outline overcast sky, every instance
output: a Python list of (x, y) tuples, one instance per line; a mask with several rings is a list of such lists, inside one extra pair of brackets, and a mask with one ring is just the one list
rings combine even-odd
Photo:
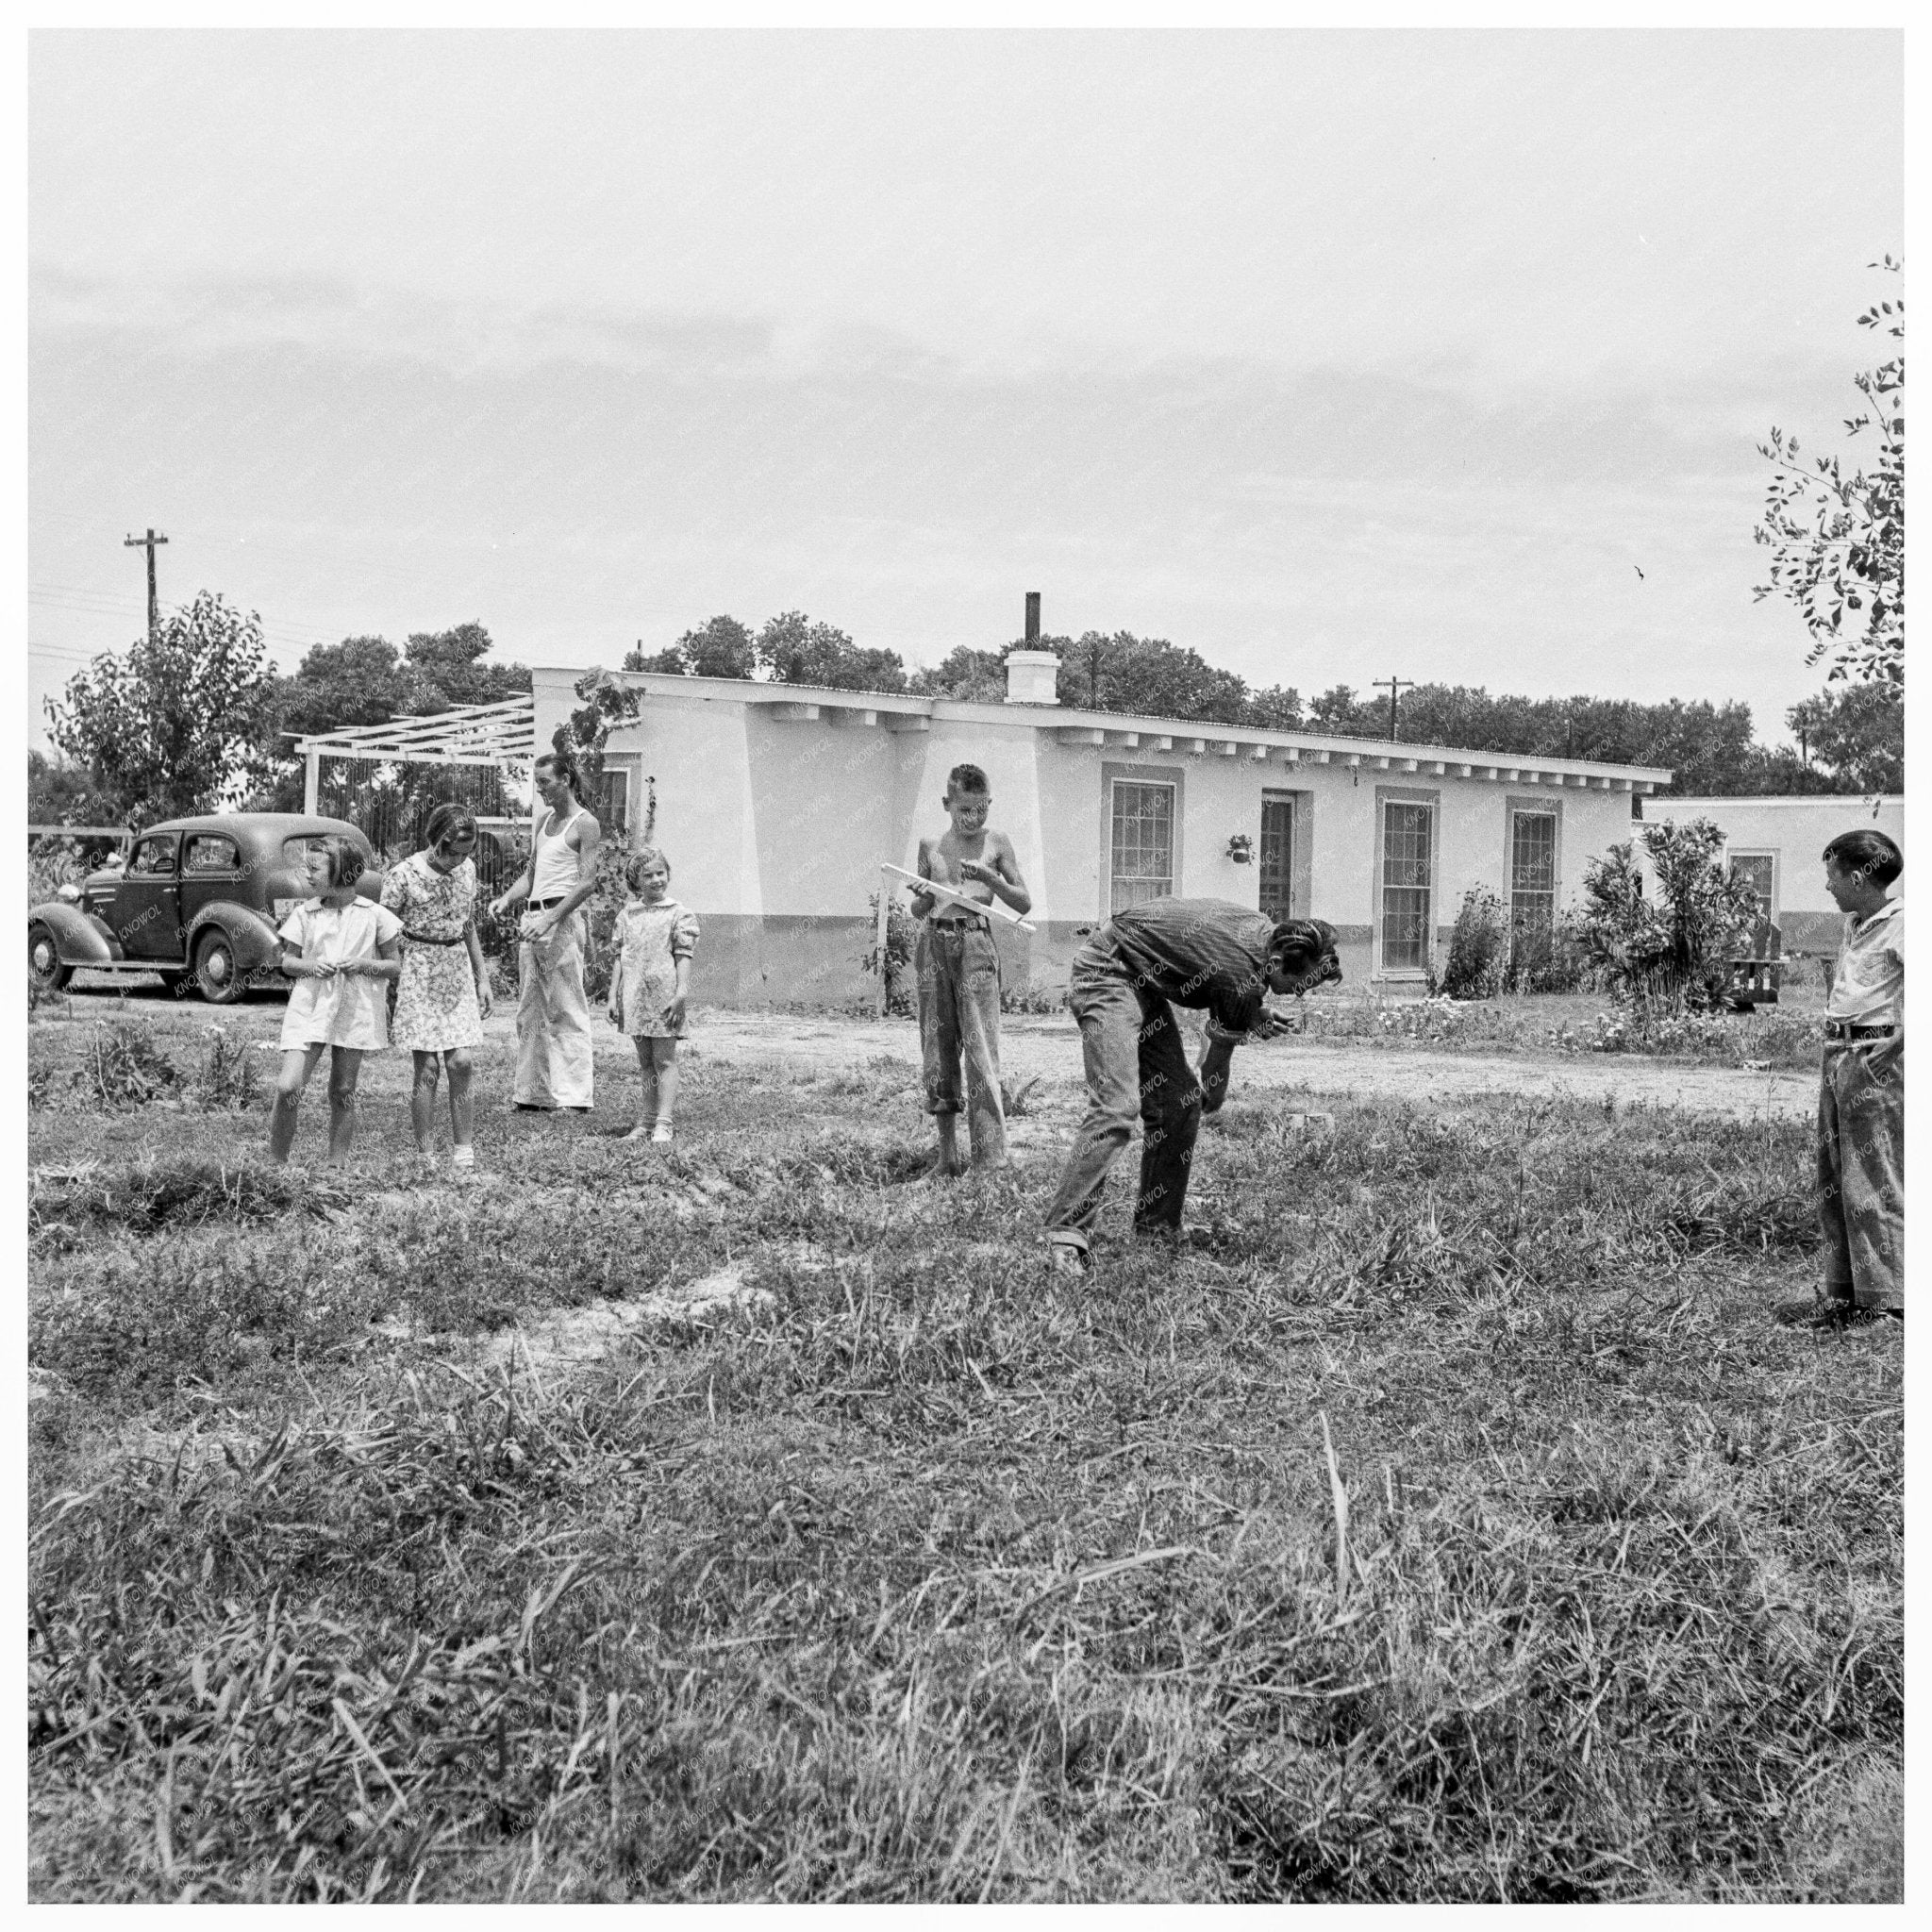
[(208, 587), (258, 612), (283, 664), (314, 641), (484, 622), (506, 657), (607, 665), (724, 610), (751, 624), (795, 608), (919, 663), (1017, 635), (1025, 590), (1043, 591), (1047, 628), (1163, 635), (1260, 683), (1364, 686), (1390, 674), (1535, 693), (1749, 700), (1765, 737), (1821, 679), (1790, 607), (1751, 600), (1767, 555), (1751, 541), (1767, 470), (1753, 447), (1774, 423), (1831, 448), (1876, 345), (1854, 320), (1891, 281), (1867, 265), (1903, 247), (1902, 44), (1895, 33), (1273, 34), (38, 34), (30, 51), (30, 683), (34, 708), (94, 651), (124, 648), (143, 623), (142, 557), (122, 539), (155, 525), (164, 606)]

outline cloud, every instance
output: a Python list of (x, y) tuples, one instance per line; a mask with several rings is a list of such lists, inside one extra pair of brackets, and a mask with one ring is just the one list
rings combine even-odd
[(171, 569), (196, 573), (194, 542), (228, 532), (228, 588), (243, 601), (348, 631), (417, 629), (480, 613), (509, 648), (552, 661), (608, 658), (642, 633), (660, 642), (715, 608), (751, 617), (800, 607), (921, 659), (1012, 634), (1020, 587), (1047, 588), (1053, 626), (1164, 633), (1265, 682), (1385, 675), (1391, 651), (1405, 673), (1543, 690), (1564, 681), (1653, 696), (1697, 686), (1750, 695), (1765, 631), (1748, 607), (1762, 470), (1751, 444), (1771, 421), (1834, 425), (1844, 384), (1791, 355), (1670, 379), (1636, 367), (1498, 382), (1463, 358), (1379, 368), (1223, 356), (1097, 357), (1021, 370), (948, 357), (884, 329), (787, 328), (773, 321), (504, 300), (484, 304), (368, 293), (338, 279), (241, 277), (150, 286), (42, 270), (33, 290), (30, 456), (35, 504), (75, 517), (108, 504), (171, 529)]

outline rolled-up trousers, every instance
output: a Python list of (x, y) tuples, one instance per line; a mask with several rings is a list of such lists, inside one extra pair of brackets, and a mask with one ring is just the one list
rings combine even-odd
[(994, 937), (984, 924), (927, 921), (918, 929), (914, 958), (926, 1111), (932, 1114), (968, 1114), (973, 1166), (982, 1170), (1006, 1165), (1007, 1148), (999, 1063), (1000, 967)]
[(1824, 1294), (1829, 1298), (1875, 1309), (1903, 1309), (1903, 1198), (1904, 1077), (1903, 1052), (1874, 1068), (1873, 1047), (1861, 1042), (1829, 1042), (1824, 1052), (1818, 1121), (1818, 1166)]
[(515, 1104), (543, 1108), (591, 1107), (593, 1077), (592, 1033), (583, 974), (586, 920), (579, 910), (541, 941), (524, 941), (519, 951), (518, 1056), (514, 1093)]
[(1174, 1011), (1159, 995), (1138, 986), (1112, 957), (1089, 946), (1074, 957), (1068, 1001), (1080, 1028), (1090, 1104), (1044, 1224), (1050, 1232), (1073, 1237), (1086, 1246), (1099, 1215), (1108, 1173), (1130, 1139), (1137, 1117), (1144, 1129), (1139, 1191), (1134, 1218), (1136, 1234), (1180, 1229), (1193, 1148), (1201, 1122), (1202, 1093), (1187, 1059)]

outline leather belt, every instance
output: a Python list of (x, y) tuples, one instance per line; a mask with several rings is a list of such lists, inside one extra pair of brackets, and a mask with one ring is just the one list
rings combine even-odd
[(1893, 1024), (1867, 1024), (1827, 1019), (1824, 1025), (1826, 1041), (1847, 1041), (1874, 1040), (1893, 1037), (1898, 1029)]
[(403, 939), (413, 944), (445, 947), (455, 946), (463, 943), (464, 936), (460, 934), (451, 938), (440, 938), (415, 932), (405, 927), (402, 934)]
[(540, 901), (532, 900), (526, 901), (526, 908), (535, 911), (542, 911), (561, 904), (568, 895), (559, 895)]

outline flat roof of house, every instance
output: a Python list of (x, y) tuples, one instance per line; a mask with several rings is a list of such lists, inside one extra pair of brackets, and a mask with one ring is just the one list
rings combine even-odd
[(1727, 807), (1745, 805), (1757, 808), (1848, 808), (1854, 805), (1904, 807), (1905, 794), (1840, 793), (1708, 795), (1705, 794), (1674, 796), (1668, 801), (1672, 806)]
[[(738, 704), (802, 723), (834, 714), (857, 723), (901, 729), (928, 727), (931, 720), (991, 724), (1029, 724), (1067, 743), (1187, 751), (1267, 761), (1279, 752), (1281, 763), (1333, 763), (1423, 774), (1652, 792), (1670, 783), (1672, 769), (1505, 753), (1295, 728), (1282, 729), (1011, 702), (965, 702), (902, 692), (878, 692), (742, 679), (688, 676), (675, 673), (619, 671), (606, 674), (612, 681), (648, 695)], [(558, 677), (583, 675), (545, 666)]]

